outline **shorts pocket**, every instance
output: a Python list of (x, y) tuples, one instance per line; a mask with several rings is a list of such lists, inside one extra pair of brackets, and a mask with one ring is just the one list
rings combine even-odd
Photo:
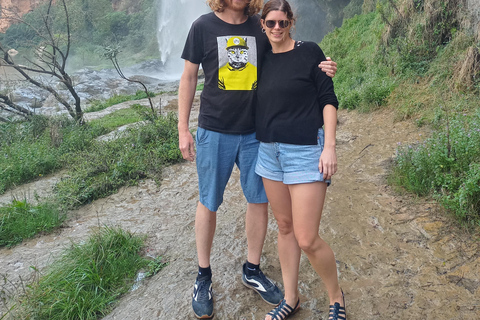
[(196, 143), (197, 145), (201, 145), (207, 143), (208, 133), (208, 131), (202, 128), (198, 128), (196, 134)]

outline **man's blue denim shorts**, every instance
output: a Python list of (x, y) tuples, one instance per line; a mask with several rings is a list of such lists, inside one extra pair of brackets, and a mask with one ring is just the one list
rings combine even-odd
[[(308, 183), (320, 181), (323, 182), (323, 175), (319, 170), (319, 159), (324, 147), (324, 130), (319, 128), (317, 138), (317, 145), (300, 145), (281, 143), (260, 143), (258, 157), (255, 172), (259, 175), (270, 180), (283, 182), (285, 184), (293, 184)], [(324, 181), (329, 185), (331, 180)]]
[(242, 135), (238, 134), (226, 134), (200, 128), (198, 128), (196, 135), (196, 149), (197, 153), (196, 160), (198, 178), (200, 202), (211, 211), (216, 212), (223, 201), (223, 195), (234, 166), (236, 164), (240, 171), (240, 180), (242, 189), (248, 203), (268, 203), (261, 177), (255, 173), (255, 166), (257, 158), (259, 142), (255, 137), (255, 133)]

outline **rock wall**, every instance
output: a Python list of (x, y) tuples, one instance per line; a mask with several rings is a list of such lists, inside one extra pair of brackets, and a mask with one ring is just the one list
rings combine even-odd
[(472, 16), (472, 20), (475, 28), (476, 25), (476, 28), (477, 32), (480, 32), (480, 25), (479, 27), (480, 21), (480, 1), (478, 0), (467, 0), (467, 5), (470, 12)]
[(29, 12), (42, 3), (47, 0), (0, 0), (0, 32), (5, 32), (6, 30), (14, 21), (12, 21), (12, 17), (21, 16)]

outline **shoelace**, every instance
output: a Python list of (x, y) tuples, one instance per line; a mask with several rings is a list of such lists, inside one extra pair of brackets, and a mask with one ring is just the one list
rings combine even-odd
[(263, 283), (267, 284), (263, 286), (267, 289), (273, 286), (273, 283), (264, 275), (262, 271), (261, 272), (260, 270), (258, 275), (261, 279), (262, 283)]
[(206, 282), (208, 281), (200, 281), (198, 282), (197, 295), (197, 300), (210, 300), (209, 293), (209, 284)]

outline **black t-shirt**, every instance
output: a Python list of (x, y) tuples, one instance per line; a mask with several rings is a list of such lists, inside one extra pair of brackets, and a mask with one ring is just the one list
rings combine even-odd
[(245, 134), (254, 132), (255, 128), (254, 121), (255, 117), (256, 93), (258, 75), (257, 71), (260, 67), (261, 60), (266, 50), (270, 48), (267, 37), (262, 32), (258, 16), (248, 17), (244, 23), (237, 25), (226, 23), (211, 12), (200, 17), (192, 25), (182, 54), (182, 58), (196, 64), (201, 64), (205, 75), (205, 83), (201, 98), (198, 126), (213, 131), (232, 134)]
[(256, 138), (263, 142), (277, 142), (304, 145), (317, 145), (317, 132), (323, 125), (323, 108), (329, 103), (338, 109), (338, 102), (334, 92), (333, 81), (317, 65), (326, 59), (322, 51), (316, 43), (297, 41), (293, 50), (287, 52), (275, 54), (269, 51), (264, 58), (257, 93), (258, 101), (256, 115)]

